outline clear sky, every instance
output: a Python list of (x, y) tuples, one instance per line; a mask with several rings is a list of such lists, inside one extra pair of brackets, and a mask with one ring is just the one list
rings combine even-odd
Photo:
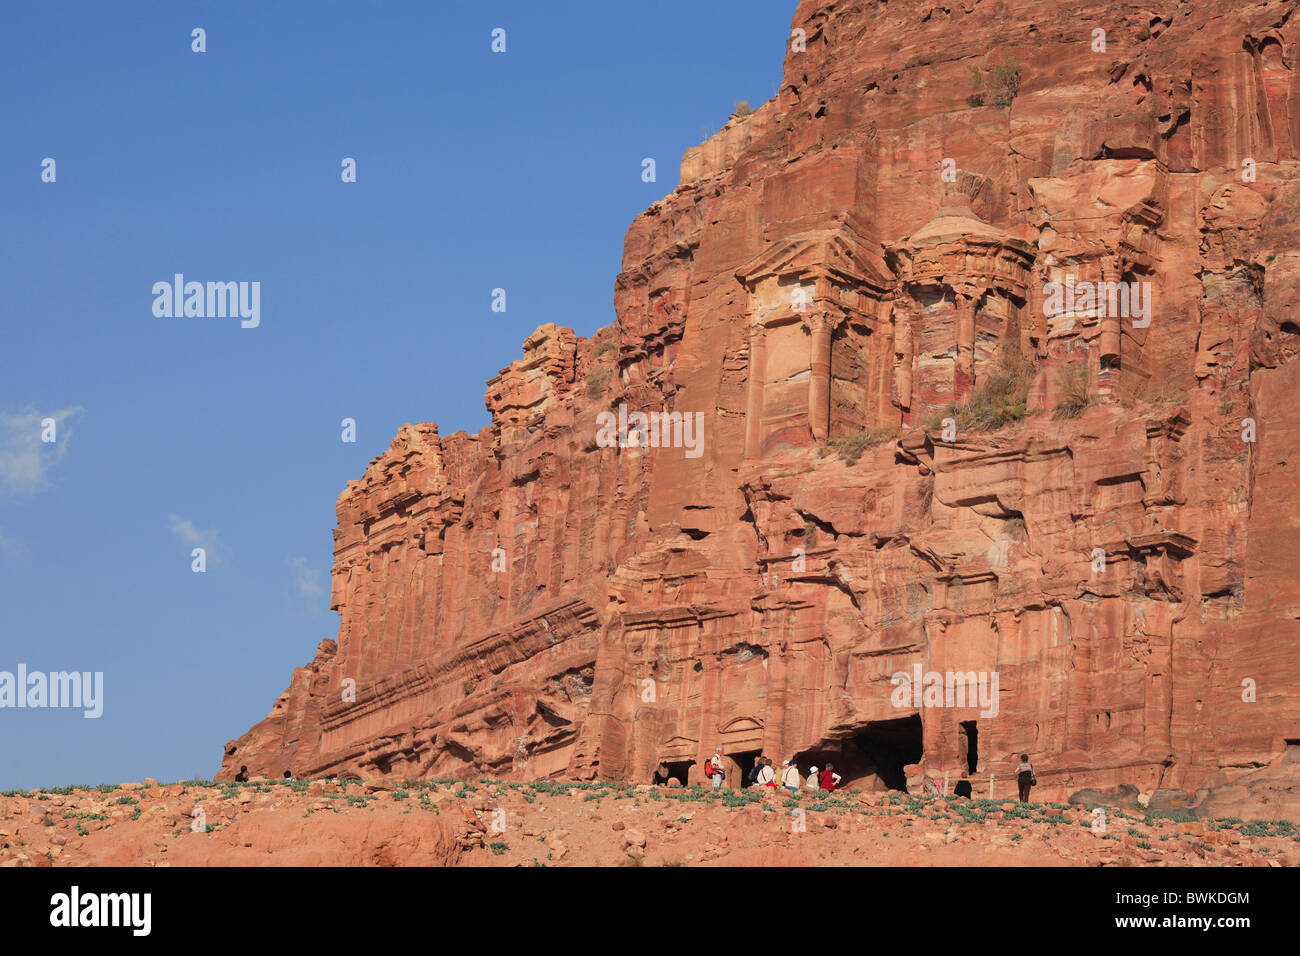
[[(437, 421), (443, 434), (485, 426), (484, 383), (517, 357), (526, 334), (546, 322), (568, 325), (584, 336), (611, 323), (624, 234), (633, 217), (676, 187), (681, 154), (723, 125), (738, 99), (757, 106), (775, 94), (796, 0), (608, 2), (96, 2), (0, 5), (0, 532), (0, 670), (103, 672), (103, 716), (88, 720), (80, 710), (0, 708), (0, 789), (212, 776), (225, 744), (261, 719), (321, 639), (337, 636), (338, 616), (327, 607), (336, 497), (406, 422)], [(155, 317), (153, 286), (179, 272), (188, 280), (260, 282), (260, 326), (242, 329), (240, 318)], [(657, 183), (642, 182), (642, 158), (657, 160)], [(192, 572), (192, 548), (206, 548), (207, 572)], [(341, 441), (343, 418), (356, 419), (356, 444)], [(356, 183), (341, 182), (343, 158), (356, 159)], [(493, 288), (506, 289), (506, 313), (491, 311)], [(493, 29), (506, 30), (506, 52), (491, 52)], [(206, 52), (192, 52), (194, 27), (206, 30)], [(42, 420), (55, 419), (54, 442), (42, 442)], [(54, 159), (54, 182), (43, 182), (44, 159)]]

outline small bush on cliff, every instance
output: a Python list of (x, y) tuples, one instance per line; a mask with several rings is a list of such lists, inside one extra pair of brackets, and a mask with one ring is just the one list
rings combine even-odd
[(988, 95), (989, 103), (993, 107), (1008, 107), (1021, 89), (1021, 66), (1014, 60), (997, 65), (986, 73), (977, 66), (971, 66), (971, 85), (976, 91), (966, 98), (966, 104), (970, 107), (983, 107), (985, 91)]
[(596, 344), (593, 351), (593, 355), (598, 358), (615, 349), (615, 344), (607, 339)]
[(1009, 107), (1020, 89), (1021, 75), (1019, 63), (1012, 61), (996, 65), (987, 74), (975, 67), (971, 67), (972, 85), (977, 92), (967, 97), (967, 104), (972, 107), (980, 107), (986, 104), (983, 90), (987, 92), (990, 98), (990, 105), (997, 107)]
[(1019, 91), (1021, 79), (1019, 64), (1013, 62), (998, 65), (994, 68), (992, 81), (989, 86), (994, 96), (993, 106), (1010, 106), (1012, 101)]
[(1062, 401), (1054, 408), (1053, 417), (1057, 421), (1078, 418), (1092, 402), (1088, 392), (1088, 376), (1086, 368), (1081, 365), (1075, 365), (1066, 368), (1062, 375), (1061, 385), (1062, 391)]
[(865, 451), (876, 447), (897, 436), (899, 429), (895, 426), (886, 425), (874, 428), (866, 428), (851, 437), (831, 441), (827, 444), (849, 466), (855, 465)]
[(934, 489), (934, 476), (932, 474), (921, 477), (918, 487), (918, 496), (920, 500), (921, 508), (924, 512), (929, 512), (933, 501)]
[(976, 386), (966, 403), (960, 406), (950, 405), (933, 416), (928, 423), (929, 430), (940, 430), (944, 418), (953, 417), (959, 430), (965, 432), (985, 432), (999, 429), (1025, 417), (1028, 390), (1035, 373), (1035, 364), (1021, 352), (1014, 341), (1009, 340), (1000, 347), (995, 366)]
[(1167, 405), (1182, 404), (1187, 401), (1187, 391), (1165, 377), (1153, 378), (1148, 379), (1137, 391), (1136, 397), (1140, 402), (1157, 405)]
[(586, 393), (589, 398), (595, 399), (599, 397), (610, 378), (612, 373), (607, 369), (598, 369), (589, 375), (586, 384)]
[(732, 118), (744, 117), (750, 115), (752, 111), (747, 101), (743, 100), (738, 100), (735, 104)]

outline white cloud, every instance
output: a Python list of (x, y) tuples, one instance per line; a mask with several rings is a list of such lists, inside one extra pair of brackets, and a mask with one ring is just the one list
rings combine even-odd
[(214, 563), (218, 560), (222, 550), (219, 541), (219, 533), (216, 529), (208, 530), (199, 529), (190, 521), (173, 514), (170, 517), (172, 533), (190, 550), (200, 547), (204, 549), (206, 554), (206, 560), (210, 563)]
[(310, 568), (306, 558), (297, 557), (288, 561), (292, 571), (294, 590), (297, 596), (315, 609), (319, 607), (325, 596), (321, 570)]
[[(72, 432), (66, 421), (85, 410), (79, 407), (72, 407), (53, 412), (41, 412), (29, 407), (17, 413), (0, 412), (0, 488), (16, 495), (32, 495), (48, 486), (50, 469), (66, 456)], [(47, 418), (53, 421), (54, 442), (46, 442), (42, 440)]]

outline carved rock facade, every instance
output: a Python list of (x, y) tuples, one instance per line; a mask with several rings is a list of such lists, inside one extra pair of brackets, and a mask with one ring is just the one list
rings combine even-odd
[[(756, 753), (836, 764), (852, 786), (903, 787), (924, 773), (1009, 778), (1014, 755), (1029, 753), (1047, 798), (1127, 782), (1147, 790), (1229, 782), (1300, 745), (1300, 547), (1293, 461), (1300, 459), (1300, 79), (1300, 24), (1282, 2), (1235, 10), (1197, 0), (1166, 19), (1107, 1), (1051, 16), (1026, 0), (943, 10), (928, 3), (804, 0), (793, 20), (807, 47), (788, 51), (780, 94), (685, 156), (680, 186), (631, 225), (615, 293), (618, 321), (588, 340), (546, 325), (525, 342), (524, 356), (487, 384), (491, 427), (442, 437), (434, 424), (408, 426), (339, 498), (332, 603), (342, 619), (336, 648), (326, 641), (265, 720), (227, 747), (223, 778), (243, 764), (265, 773), (608, 778), (647, 782), (660, 764), (695, 783), (700, 762), (721, 745), (736, 781)], [(1009, 348), (1033, 369), (1023, 417), (995, 430), (942, 432), (935, 422), (974, 397)], [(618, 408), (704, 415), (703, 449), (597, 444), (597, 414)], [(997, 673), (996, 707), (940, 706), (899, 693), (893, 675)], [(1009, 105), (969, 106), (973, 70), (988, 77), (1002, 67), (1020, 75)], [(887, 436), (851, 463), (828, 448), (861, 435)], [(1051, 303), (1051, 288), (1100, 284), (1094, 301)], [(1114, 292), (1147, 288), (1145, 315)], [(1053, 414), (1070, 397), (1089, 401), (1073, 418)]]

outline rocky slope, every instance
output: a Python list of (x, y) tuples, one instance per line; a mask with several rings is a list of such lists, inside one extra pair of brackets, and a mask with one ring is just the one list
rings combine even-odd
[(468, 866), (697, 865), (752, 866), (830, 864), (894, 865), (1293, 866), (1300, 862), (1300, 832), (1292, 824), (1193, 820), (1185, 815), (1112, 809), (1102, 818), (1085, 808), (1061, 805), (955, 801), (856, 791), (796, 797), (675, 788), (537, 782), (372, 780), (212, 785), (198, 782), (58, 790), (0, 796), (0, 866), (384, 866), (397, 865)]
[[(696, 782), (701, 761), (721, 746), (733, 787), (757, 752), (836, 764), (856, 790), (900, 789), (970, 768), (982, 793), (1028, 752), (1048, 800), (1121, 784), (1201, 800), (1253, 773), (1281, 774), (1293, 796), (1300, 734), (1300, 534), (1290, 459), (1300, 455), (1300, 251), (1300, 25), (1293, 0), (1232, 5), (1196, 0), (1151, 10), (1102, 0), (1048, 8), (1034, 1), (806, 0), (795, 11), (780, 93), (685, 155), (680, 187), (632, 223), (615, 289), (618, 322), (588, 339), (547, 324), (486, 389), (493, 424), (474, 435), (409, 424), (339, 498), (331, 604), (342, 617), (337, 642), (324, 641), (263, 722), (226, 747), (221, 779), (247, 764), (252, 772), (648, 782), (657, 766)], [(927, 696), (895, 675), (975, 677), (987, 697)], [(609, 439), (621, 412), (678, 414), (678, 419)]]

